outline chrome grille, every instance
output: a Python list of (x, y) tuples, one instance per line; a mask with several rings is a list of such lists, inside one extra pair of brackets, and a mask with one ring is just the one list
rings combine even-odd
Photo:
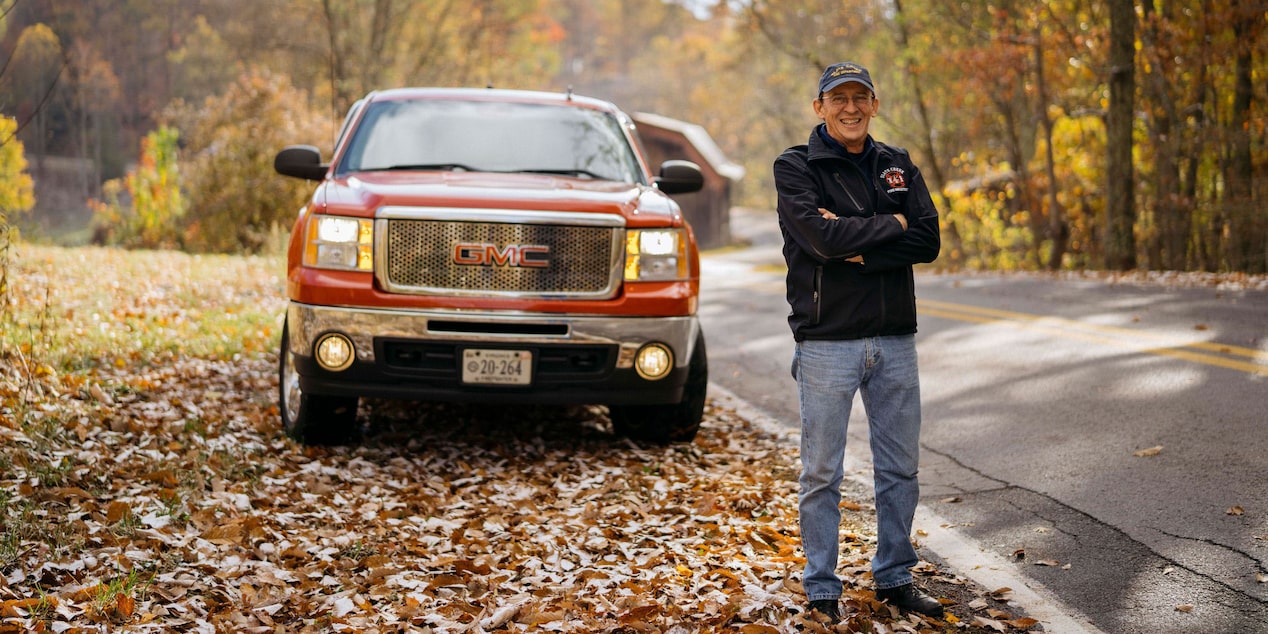
[[(420, 294), (595, 298), (610, 297), (615, 293), (619, 270), (620, 229), (608, 226), (581, 226), (550, 224), (510, 223), (433, 219), (394, 219), (386, 220), (385, 256), (380, 261), (380, 275), (389, 291)], [(455, 250), (458, 244), (488, 244), (502, 253), (511, 245), (530, 245), (549, 248), (548, 265), (541, 267), (508, 265), (504, 263), (460, 264), (455, 261)]]

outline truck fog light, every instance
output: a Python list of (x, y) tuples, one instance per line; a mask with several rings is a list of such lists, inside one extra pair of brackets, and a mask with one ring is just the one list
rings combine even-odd
[(341, 371), (350, 366), (354, 358), (354, 349), (351, 341), (344, 335), (337, 333), (332, 333), (322, 337), (316, 344), (316, 357), (318, 362), (324, 369), (332, 371)]
[(649, 380), (657, 380), (666, 376), (673, 367), (673, 355), (669, 348), (663, 344), (657, 343), (652, 343), (641, 348), (636, 356), (635, 367), (638, 374), (643, 378)]

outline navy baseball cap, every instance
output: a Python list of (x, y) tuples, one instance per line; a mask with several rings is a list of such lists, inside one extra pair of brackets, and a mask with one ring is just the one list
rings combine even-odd
[(872, 83), (869, 71), (861, 65), (851, 62), (841, 62), (827, 67), (821, 77), (819, 84), (819, 94), (825, 93), (846, 82), (856, 82), (865, 86), (874, 93), (875, 89)]

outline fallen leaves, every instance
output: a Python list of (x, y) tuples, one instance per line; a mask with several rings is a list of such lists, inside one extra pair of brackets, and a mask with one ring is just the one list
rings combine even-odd
[[(381, 402), (362, 403), (367, 439), (355, 448), (311, 448), (293, 444), (280, 431), (276, 408), (275, 333), (261, 327), (222, 349), (204, 342), (195, 352), (171, 341), (193, 330), (217, 338), (199, 322), (218, 306), (239, 306), (263, 299), (276, 283), (176, 280), (187, 259), (164, 254), (178, 273), (145, 277), (154, 266), (88, 267), (132, 276), (140, 296), (126, 296), (127, 284), (101, 283), (120, 297), (51, 308), (59, 314), (93, 315), (105, 334), (71, 356), (93, 360), (69, 372), (27, 359), (22, 375), (0, 368), (0, 495), (0, 632), (112, 630), (135, 632), (670, 631), (823, 631), (806, 620), (796, 513), (796, 446), (752, 427), (733, 411), (711, 405), (696, 443), (666, 447), (639, 446), (611, 434), (601, 408), (497, 408)], [(851, 501), (841, 537), (851, 627), (861, 631), (990, 631), (1034, 627), (1001, 611), (1008, 588), (983, 595), (980, 614), (947, 615), (945, 623), (899, 614), (874, 600), (868, 565), (875, 542), (872, 506)], [(148, 323), (160, 331), (143, 351), (118, 342)], [(235, 263), (224, 267), (226, 276), (259, 280)], [(964, 584), (927, 564), (917, 574)], [(207, 287), (186, 294), (181, 284)]]
[[(49, 530), (81, 526), (82, 549), (37, 545), (10, 563), (0, 597), (10, 600), (43, 594), (58, 603), (43, 612), (13, 603), (12, 623), (128, 624), (129, 631), (304, 629), (373, 631), (446, 630), (661, 631), (678, 624), (693, 630), (753, 626), (747, 631), (788, 631), (804, 621), (804, 597), (789, 579), (799, 574), (801, 562), (796, 527), (796, 483), (791, 471), (754, 468), (762, 464), (795, 464), (796, 448), (750, 429), (734, 412), (711, 407), (698, 442), (686, 446), (639, 447), (610, 434), (598, 410), (501, 409), (372, 402), (364, 412), (370, 434), (360, 447), (321, 449), (297, 446), (260, 418), (276, 416), (262, 395), (273, 389), (271, 358), (227, 362), (187, 359), (174, 362), (160, 389), (134, 391), (108, 411), (129, 426), (121, 433), (92, 418), (107, 411), (96, 401), (68, 399), (84, 429), (53, 452), (74, 462), (69, 480), (56, 487), (30, 486), (29, 501), (52, 505)], [(843, 526), (842, 541), (859, 561), (850, 582), (869, 594), (866, 564), (874, 541), (867, 524)], [(859, 620), (903, 628), (904, 617), (861, 605)], [(126, 571), (137, 571), (141, 583), (116, 583)], [(997, 631), (993, 625), (971, 622), (970, 631)], [(31, 470), (16, 469), (16, 481), (30, 482)], [(122, 373), (106, 383), (128, 381)]]
[(1133, 452), (1133, 456), (1138, 457), (1151, 457), (1159, 455), (1163, 451), (1164, 447), (1161, 445), (1160, 445), (1149, 448), (1140, 450)]

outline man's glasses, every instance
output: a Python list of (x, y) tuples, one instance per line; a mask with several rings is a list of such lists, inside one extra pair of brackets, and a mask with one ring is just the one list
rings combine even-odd
[(868, 107), (872, 102), (875, 96), (871, 95), (858, 94), (852, 97), (840, 94), (824, 96), (823, 100), (835, 107), (842, 107), (847, 103), (852, 103), (857, 108), (862, 109)]

